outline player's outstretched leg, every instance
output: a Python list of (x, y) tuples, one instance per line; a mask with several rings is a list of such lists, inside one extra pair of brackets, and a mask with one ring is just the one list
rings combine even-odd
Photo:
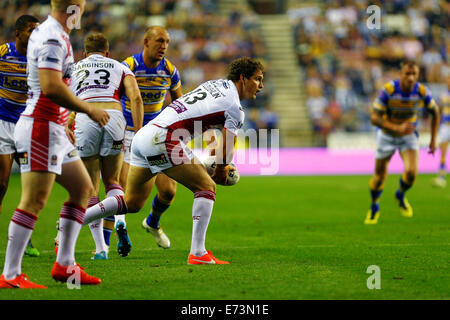
[(161, 216), (169, 207), (170, 205), (164, 203), (159, 199), (157, 194), (154, 198), (152, 204), (152, 208), (150, 214), (142, 222), (142, 227), (153, 236), (158, 246), (164, 249), (167, 249), (171, 247), (171, 244), (169, 239), (160, 226), (159, 223)]
[(395, 197), (399, 206), (400, 212), (402, 216), (410, 218), (413, 216), (413, 210), (406, 197), (405, 194), (413, 185), (415, 181), (417, 176), (418, 166), (418, 154), (417, 150), (413, 149), (409, 149), (403, 151), (400, 153), (405, 167), (404, 172), (399, 181), (399, 189), (396, 190)]
[[(124, 214), (114, 216), (115, 222), (114, 226), (118, 241), (117, 248), (118, 254), (123, 257), (128, 256), (131, 250), (132, 246), (131, 241), (129, 237)], [(118, 184), (111, 184), (106, 187), (106, 196), (109, 197), (120, 196), (124, 197), (124, 191), (122, 187)]]
[(370, 192), (371, 198), (371, 204), (370, 208), (367, 213), (364, 222), (365, 224), (370, 225), (377, 224), (380, 216), (380, 210), (379, 201), (383, 190), (384, 182), (387, 176), (387, 166), (391, 157), (389, 155), (387, 158), (377, 159), (375, 161), (375, 172), (369, 183)]
[(162, 215), (169, 207), (175, 197), (177, 184), (175, 181), (164, 174), (158, 174), (155, 179), (155, 183), (158, 190), (158, 194), (154, 198), (152, 204), (152, 208), (147, 218), (142, 221), (142, 227), (153, 236), (157, 245), (162, 248), (167, 249), (171, 247), (170, 241), (167, 235), (163, 231), (159, 223), (160, 219)]
[[(89, 225), (90, 230), (96, 246), (95, 253), (91, 258), (93, 260), (108, 260), (108, 247), (105, 242), (103, 235), (103, 219), (98, 219), (98, 220), (91, 222)], [(93, 206), (100, 202), (98, 196), (94, 196), (89, 199), (88, 208)]]
[(413, 215), (413, 210), (407, 199), (405, 195), (405, 192), (411, 188), (413, 184), (413, 183), (409, 182), (405, 182), (404, 175), (400, 178), (399, 183), (399, 189), (396, 190), (395, 197), (398, 203), (401, 214), (405, 217), (412, 217)]

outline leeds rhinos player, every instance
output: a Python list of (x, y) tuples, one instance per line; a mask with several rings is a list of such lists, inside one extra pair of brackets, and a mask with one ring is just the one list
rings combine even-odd
[[(108, 41), (102, 33), (88, 35), (84, 42), (84, 54), (85, 58), (74, 65), (72, 72), (71, 90), (81, 99), (90, 103), (96, 108), (104, 109), (110, 116), (110, 120), (103, 128), (83, 113), (77, 113), (75, 120), (75, 134), (77, 150), (84, 163), (91, 178), (96, 192), (89, 200), (88, 207), (97, 204), (99, 200), (100, 172), (105, 187), (106, 197), (123, 195), (123, 190), (119, 183), (119, 177), (123, 154), (123, 144), (126, 122), (123, 114), (120, 98), (124, 92), (129, 98), (132, 116), (135, 121), (137, 130), (142, 127), (143, 115), (143, 107), (142, 100), (134, 74), (124, 65), (114, 60), (109, 58), (109, 46)], [(96, 246), (96, 252), (92, 259), (107, 259), (108, 248), (104, 241), (102, 220), (91, 222), (90, 227)], [(68, 128), (73, 127), (68, 122)]]
[[(172, 101), (182, 96), (182, 88), (178, 70), (165, 56), (170, 39), (169, 34), (166, 29), (158, 26), (152, 26), (146, 29), (144, 40), (144, 50), (127, 58), (123, 62), (134, 73), (140, 89), (144, 104), (144, 125), (155, 117), (161, 112), (167, 92), (170, 92)], [(159, 226), (159, 220), (163, 212), (167, 210), (176, 193), (176, 182), (164, 175), (159, 175), (155, 177), (158, 194), (153, 198), (151, 213), (142, 223), (143, 228), (154, 236), (155, 240), (159, 246), (166, 249), (170, 247), (170, 241)], [(127, 124), (124, 146), (125, 150), (124, 159), (119, 182), (125, 189), (130, 160), (130, 151), (132, 138), (139, 127), (134, 126), (135, 120), (131, 116), (129, 98), (125, 95), (122, 100), (123, 110)], [(124, 216), (116, 216), (116, 232), (118, 236), (118, 251), (121, 256), (127, 256), (131, 248), (131, 244), (126, 229)], [(114, 221), (114, 217), (106, 217), (104, 223), (105, 240), (108, 244)]]
[(27, 80), (29, 87), (29, 95), (26, 108), (17, 122), (14, 139), (20, 159), (22, 187), (21, 200), (10, 222), (8, 232), (8, 241), (3, 272), (0, 278), (0, 288), (47, 288), (30, 281), (21, 269), (21, 262), (25, 247), (32, 233), (39, 214), (46, 204), (55, 180), (68, 191), (69, 195), (61, 210), (59, 223), (61, 232), (58, 254), (51, 271), (51, 277), (57, 281), (65, 282), (76, 274), (80, 284), (99, 284), (101, 280), (88, 274), (75, 261), (75, 245), (81, 228), (89, 198), (94, 189), (86, 169), (66, 133), (65, 126), (68, 116), (68, 110), (64, 106), (78, 112), (85, 112), (102, 126), (108, 122), (109, 116), (105, 111), (94, 108), (74, 95), (65, 83), (69, 76), (70, 68), (74, 61), (69, 36), (72, 27), (68, 23), (74, 15), (67, 13), (67, 8), (72, 5), (79, 6), (79, 19), (84, 11), (86, 0), (51, 0), (51, 12), (46, 21), (36, 28), (30, 36), (27, 53)]
[[(215, 80), (204, 83), (196, 89), (176, 100), (163, 110), (160, 115), (143, 127), (135, 136), (132, 143), (131, 165), (124, 198), (108, 198), (101, 203), (88, 209), (85, 220), (85, 224), (106, 215), (140, 211), (152, 189), (153, 183), (152, 178), (159, 173), (163, 173), (182, 184), (194, 193), (192, 212), (193, 223), (191, 247), (188, 264), (228, 264), (228, 262), (218, 260), (205, 247), (205, 238), (215, 199), (216, 183), (225, 184), (230, 167), (226, 164), (232, 160), (237, 131), (243, 125), (244, 113), (240, 101), (244, 99), (255, 99), (257, 94), (263, 87), (263, 67), (258, 61), (248, 58), (240, 58), (232, 62), (229, 68), (228, 80)], [(216, 156), (217, 166), (211, 178), (205, 168), (186, 145), (186, 141), (212, 128), (222, 129), (223, 135), (221, 150)], [(196, 127), (202, 128), (197, 133)]]
[(442, 94), (440, 99), (441, 111), (441, 123), (438, 136), (440, 150), (441, 152), (440, 162), (438, 175), (432, 181), (433, 186), (438, 187), (446, 187), (446, 173), (445, 164), (446, 156), (448, 145), (450, 141), (450, 75), (447, 78), (447, 90)]
[(371, 207), (366, 215), (365, 224), (376, 224), (380, 215), (379, 206), (379, 200), (387, 174), (387, 167), (393, 154), (398, 149), (404, 164), (404, 172), (399, 181), (399, 188), (396, 192), (395, 197), (397, 201), (402, 215), (406, 217), (412, 217), (413, 211), (405, 196), (405, 192), (414, 184), (418, 170), (418, 134), (416, 130), (416, 125), (419, 111), (424, 107), (431, 113), (431, 140), (429, 146), (429, 153), (434, 153), (436, 146), (436, 138), (439, 122), (439, 110), (429, 90), (422, 84), (418, 82), (419, 68), (414, 61), (404, 61), (401, 66), (400, 79), (388, 82), (381, 91), (371, 110), (371, 123), (378, 127), (376, 135), (375, 173), (369, 183), (372, 202)]
[[(28, 40), (32, 32), (38, 24), (38, 20), (34, 17), (29, 15), (23, 15), (16, 20), (15, 27), (15, 41), (0, 46), (0, 214), (2, 209), (1, 204), (7, 190), (14, 156), (16, 150), (14, 140), (14, 131), (15, 125), (26, 106), (28, 88), (26, 77), (26, 56)], [(40, 256), (39, 251), (33, 247), (30, 239), (24, 253), (30, 256)]]

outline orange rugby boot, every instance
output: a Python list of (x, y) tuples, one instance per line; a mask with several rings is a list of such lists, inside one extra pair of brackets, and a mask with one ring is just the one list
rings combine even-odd
[(79, 273), (80, 279), (79, 278), (80, 284), (91, 285), (96, 285), (101, 283), (101, 279), (90, 275), (85, 272), (83, 267), (78, 264), (74, 265), (72, 270), (68, 271), (69, 266), (62, 266), (57, 262), (55, 262), (50, 274), (55, 281), (65, 282), (75, 273)]
[(220, 260), (214, 257), (211, 251), (207, 251), (207, 253), (202, 256), (198, 257), (192, 254), (189, 255), (188, 260), (188, 264), (194, 265), (195, 264), (201, 264), (199, 265), (206, 264), (229, 264), (229, 262)]
[(22, 273), (22, 274), (11, 280), (5, 280), (4, 275), (1, 275), (0, 280), (0, 288), (4, 289), (5, 288), (26, 289), (45, 289), (48, 287), (41, 285), (37, 284), (30, 281), (27, 275)]

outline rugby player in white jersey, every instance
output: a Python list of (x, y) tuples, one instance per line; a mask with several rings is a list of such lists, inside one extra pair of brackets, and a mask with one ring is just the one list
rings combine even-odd
[[(123, 195), (123, 191), (119, 184), (119, 177), (123, 155), (123, 144), (125, 133), (126, 121), (122, 111), (120, 100), (123, 93), (127, 95), (130, 104), (132, 117), (137, 124), (135, 128), (137, 132), (142, 126), (143, 118), (143, 101), (134, 75), (130, 69), (121, 63), (109, 58), (109, 42), (101, 32), (87, 36), (84, 42), (84, 59), (75, 64), (72, 71), (71, 84), (71, 90), (81, 99), (88, 102), (96, 108), (104, 109), (110, 115), (110, 119), (106, 126), (101, 127), (84, 113), (77, 113), (75, 120), (75, 134), (77, 150), (87, 169), (92, 180), (96, 192), (89, 200), (88, 207), (95, 205), (99, 202), (100, 173), (106, 191), (106, 197), (119, 195)], [(92, 259), (108, 259), (108, 248), (104, 240), (102, 219), (90, 223), (90, 229), (96, 245), (96, 252)], [(68, 129), (72, 128), (73, 121), (68, 120)]]
[[(192, 238), (188, 264), (228, 264), (228, 262), (216, 259), (205, 247), (205, 238), (215, 199), (216, 183), (225, 184), (233, 155), (236, 136), (244, 121), (244, 113), (240, 101), (246, 99), (255, 99), (257, 94), (263, 87), (263, 67), (259, 61), (248, 58), (235, 59), (230, 65), (227, 80), (220, 79), (206, 82), (173, 102), (136, 134), (133, 140), (131, 150), (131, 164), (124, 197), (108, 198), (87, 210), (84, 224), (109, 215), (138, 212), (143, 206), (152, 189), (154, 176), (161, 172), (190, 189), (194, 194), (192, 213), (193, 223)], [(207, 129), (222, 129), (221, 147), (216, 155), (217, 166), (213, 174), (209, 176), (204, 166), (193, 154), (185, 143), (190, 139), (200, 135)]]
[[(62, 185), (70, 195), (61, 210), (59, 223), (61, 232), (61, 237), (57, 257), (51, 271), (51, 277), (57, 281), (65, 282), (73, 276), (77, 278), (79, 284), (99, 284), (101, 280), (88, 274), (75, 261), (75, 246), (83, 221), (89, 197), (95, 192), (88, 173), (66, 133), (65, 126), (68, 116), (67, 108), (77, 112), (85, 112), (102, 127), (108, 122), (109, 116), (104, 110), (98, 109), (76, 97), (65, 83), (70, 73), (70, 68), (74, 61), (72, 48), (69, 39), (69, 33), (83, 13), (86, 0), (51, 0), (51, 13), (46, 20), (34, 30), (29, 39), (27, 54), (27, 81), (29, 88), (29, 96), (26, 106), (17, 123), (14, 137), (21, 166), (22, 193), (20, 202), (11, 220), (8, 231), (8, 241), (3, 272), (0, 278), (0, 288), (47, 288), (30, 281), (21, 269), (21, 262), (25, 247), (30, 237), (39, 214), (46, 204), (55, 181)], [(77, 6), (77, 15), (67, 8)]]

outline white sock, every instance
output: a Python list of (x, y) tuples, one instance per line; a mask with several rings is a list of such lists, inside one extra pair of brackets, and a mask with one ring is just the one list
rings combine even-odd
[(60, 238), (58, 251), (56, 261), (62, 266), (70, 266), (75, 264), (75, 247), (78, 236), (81, 229), (84, 218), (85, 213), (85, 209), (75, 204), (65, 202), (61, 210), (59, 226), (60, 232)]
[(108, 252), (108, 247), (105, 242), (104, 238), (103, 229), (103, 219), (99, 219), (89, 223), (89, 227), (96, 246), (96, 253), (99, 253), (103, 251)]
[[(106, 190), (106, 197), (112, 197), (117, 195), (122, 196), (124, 195), (124, 191), (122, 187), (120, 185), (116, 184), (111, 184), (113, 185), (109, 185), (105, 188)], [(115, 215), (115, 224), (116, 224), (120, 221), (124, 223), (124, 224), (126, 227), (125, 214), (120, 214), (122, 215)]]
[(19, 209), (16, 209), (8, 228), (8, 242), (6, 252), (4, 269), (3, 270), (3, 274), (6, 280), (12, 280), (21, 274), (21, 264), (23, 255), (34, 228), (37, 217), (32, 215), (32, 214)]
[(113, 197), (109, 197), (105, 199), (99, 203), (91, 207), (86, 210), (86, 216), (85, 214), (83, 225), (86, 225), (93, 221), (113, 215), (126, 213), (127, 209), (123, 196), (115, 196)]
[[(90, 223), (89, 225), (92, 236), (96, 246), (96, 253), (99, 253), (103, 251), (108, 252), (108, 248), (106, 244), (104, 239), (103, 228), (103, 219), (99, 219)], [(88, 208), (93, 206), (100, 202), (98, 196), (94, 196), (92, 197), (91, 197), (88, 203)]]
[(201, 191), (195, 193), (192, 212), (193, 222), (192, 236), (191, 247), (190, 253), (198, 257), (202, 256), (207, 253), (205, 246), (206, 233), (208, 227), (212, 212), (215, 199), (215, 194), (210, 191)]

